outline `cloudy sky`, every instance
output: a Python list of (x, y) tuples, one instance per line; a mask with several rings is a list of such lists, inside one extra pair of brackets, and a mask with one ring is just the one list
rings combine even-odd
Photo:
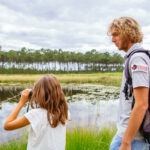
[(128, 16), (133, 17), (141, 24), (144, 37), (143, 46), (150, 49), (150, 14), (149, 10), (150, 6), (150, 0), (129, 0), (131, 1), (123, 0), (20, 0), (0, 0), (0, 45), (2, 46), (2, 50), (6, 50), (7, 51), (11, 49), (19, 50), (23, 47), (34, 49), (46, 48), (55, 49), (59, 49), (75, 51), (79, 52), (80, 51), (84, 52), (88, 50), (95, 49), (99, 51), (105, 50), (116, 50), (116, 47), (111, 43), (111, 39), (107, 35), (107, 29), (110, 22), (115, 18), (123, 16)]

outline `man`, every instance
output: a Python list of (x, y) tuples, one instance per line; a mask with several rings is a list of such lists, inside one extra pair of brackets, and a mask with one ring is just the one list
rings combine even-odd
[[(128, 101), (123, 90), (125, 86), (126, 80), (124, 73), (123, 74), (122, 84), (120, 94), (119, 113), (117, 127), (117, 132), (113, 139), (111, 144), (110, 146), (110, 150), (149, 150), (149, 144), (145, 142), (143, 137), (141, 133), (139, 132), (139, 128), (143, 120), (146, 111), (148, 107), (149, 84), (150, 72), (149, 73), (150, 62), (148, 57), (145, 53), (139, 52), (141, 53), (136, 53), (132, 55), (129, 64), (129, 72), (132, 79), (133, 92), (132, 93), (131, 98), (130, 96)], [(135, 19), (128, 17), (122, 17), (118, 19), (115, 19), (110, 25), (108, 30), (108, 34), (112, 36), (112, 42), (117, 46), (118, 50), (122, 50), (127, 53), (126, 54), (125, 58), (128, 59), (127, 58), (132, 51), (136, 49), (142, 49), (141, 45), (139, 44), (143, 41), (143, 36), (139, 25)], [(135, 99), (135, 103), (133, 109), (132, 107), (133, 95)], [(133, 68), (135, 67), (133, 66), (143, 66), (141, 67)], [(143, 70), (142, 67), (146, 68), (148, 69)]]

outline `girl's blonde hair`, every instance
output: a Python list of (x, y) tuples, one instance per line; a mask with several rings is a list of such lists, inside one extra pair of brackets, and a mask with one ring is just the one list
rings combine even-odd
[(61, 123), (64, 125), (66, 121), (68, 118), (68, 106), (66, 101), (65, 98), (64, 94), (62, 90), (59, 82), (54, 75), (50, 74), (44, 76), (36, 82), (34, 87), (33, 92), (31, 99), (31, 107), (34, 108), (33, 105), (33, 100), (34, 102), (35, 100), (39, 107), (47, 110), (47, 116), (49, 123), (53, 128), (57, 127), (58, 124)]
[(125, 38), (126, 38), (133, 43), (137, 43), (137, 42), (141, 43), (143, 39), (143, 34), (142, 34), (140, 26), (136, 20), (130, 17), (122, 17), (118, 19), (114, 19), (112, 23), (109, 26), (108, 31), (108, 35), (111, 35), (113, 29), (117, 29), (117, 30), (122, 37)]

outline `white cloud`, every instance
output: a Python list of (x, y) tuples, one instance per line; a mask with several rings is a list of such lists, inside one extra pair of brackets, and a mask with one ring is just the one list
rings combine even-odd
[(139, 1), (133, 0), (128, 1), (124, 0), (107, 0), (103, 1), (99, 0), (82, 0), (78, 1), (72, 0), (50, 0), (52, 1), (46, 0), (45, 1), (39, 0), (21, 0), (23, 1), (17, 0), (12, 1), (10, 0), (0, 0), (0, 11), (1, 9), (0, 18), (0, 44), (3, 50), (16, 49), (20, 49), (24, 46), (28, 48), (44, 48), (70, 50), (81, 50), (85, 51), (93, 49), (102, 50), (100, 49), (105, 49), (109, 50), (116, 49), (114, 45), (111, 43), (111, 39), (107, 35), (107, 29), (109, 24), (114, 18), (124, 16), (129, 16), (133, 17), (138, 20), (142, 27), (144, 35), (144, 40), (143, 45), (150, 46), (149, 42), (150, 30), (149, 23), (150, 25), (150, 21), (149, 6), (150, 2), (147, 0), (143, 0)]

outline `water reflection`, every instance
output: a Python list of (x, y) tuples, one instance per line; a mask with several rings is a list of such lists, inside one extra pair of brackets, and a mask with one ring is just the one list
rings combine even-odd
[[(18, 102), (19, 96), (20, 96), (20, 92), (26, 88), (14, 87), (1, 87), (0, 90), (0, 102), (4, 101), (8, 101), (7, 100), (11, 103), (14, 102)], [(86, 94), (86, 93), (87, 92), (83, 91), (77, 87), (64, 87), (62, 88), (65, 95), (66, 96), (70, 96), (83, 93)]]
[[(0, 101), (3, 101), (9, 98), (11, 98), (19, 94), (19, 92), (23, 90), (23, 88), (13, 87), (1, 87), (0, 90)], [(15, 100), (17, 99), (13, 99), (9, 102), (13, 102), (11, 101)]]
[[(100, 100), (104, 100), (117, 99), (119, 98), (119, 94), (120, 90), (118, 87), (104, 86), (100, 85), (86, 84), (69, 84), (67, 85), (63, 85), (63, 87), (62, 88), (68, 102), (73, 101), (78, 101), (83, 100), (83, 99), (87, 101), (92, 101), (90, 102), (94, 103)], [(19, 96), (19, 93), (26, 88), (18, 87), (1, 87), (0, 90), (0, 102), (5, 101), (8, 99), (18, 95)], [(9, 99), (9, 102), (17, 102), (19, 98), (19, 97), (13, 99), (10, 101)], [(28, 88), (33, 88), (31, 87), (25, 87)]]
[(68, 124), (72, 127), (72, 126), (77, 127), (75, 126), (90, 127), (97, 127), (99, 128), (105, 126), (116, 125), (117, 118), (118, 102), (118, 101), (111, 100), (109, 101), (105, 101), (103, 100), (95, 104), (92, 104), (84, 100), (80, 101), (78, 101), (71, 103), (69, 103), (69, 107), (71, 114), (72, 121)]

